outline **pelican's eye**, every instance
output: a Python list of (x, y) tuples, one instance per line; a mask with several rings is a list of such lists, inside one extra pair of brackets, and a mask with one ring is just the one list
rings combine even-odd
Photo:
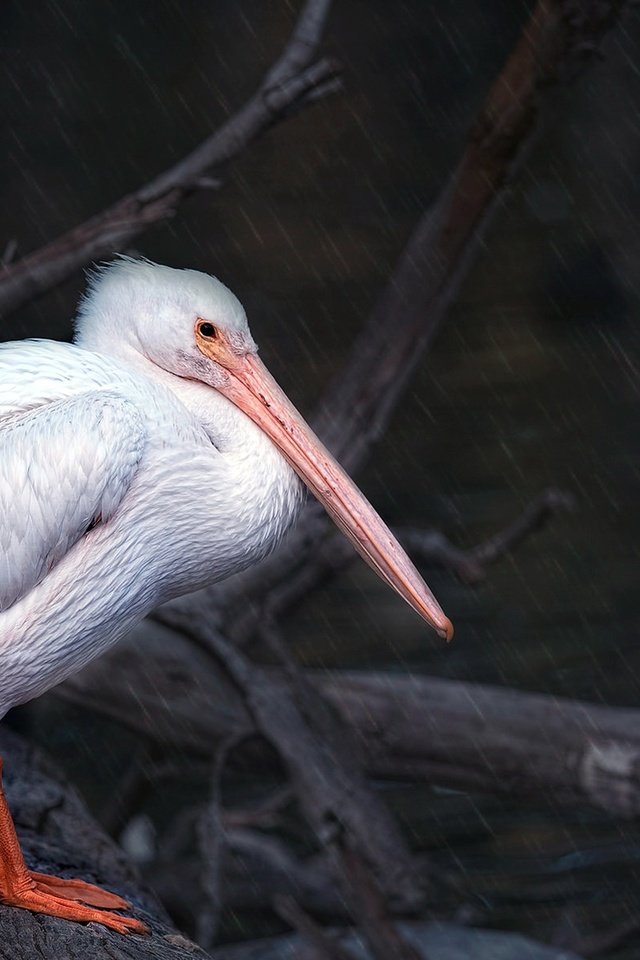
[(218, 335), (216, 327), (212, 324), (208, 322), (203, 322), (199, 324), (198, 330), (201, 336), (207, 339), (216, 339)]

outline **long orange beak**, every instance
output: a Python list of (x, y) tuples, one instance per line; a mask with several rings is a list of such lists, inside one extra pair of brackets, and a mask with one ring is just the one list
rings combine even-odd
[[(218, 389), (258, 425), (277, 446), (292, 467), (323, 505), (333, 520), (368, 564), (434, 628), (441, 637), (450, 640), (453, 635), (453, 627), (410, 559), (386, 525), (353, 482), (309, 427), (256, 355), (250, 353), (223, 358), (224, 346), (219, 342), (215, 360), (224, 364), (229, 375), (228, 383)], [(209, 355), (214, 353), (201, 344), (201, 351)]]

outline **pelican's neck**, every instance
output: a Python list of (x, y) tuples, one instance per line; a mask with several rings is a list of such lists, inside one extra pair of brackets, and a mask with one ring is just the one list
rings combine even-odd
[(248, 416), (214, 388), (200, 382), (181, 378), (159, 367), (138, 351), (121, 343), (104, 349), (79, 337), (76, 342), (82, 347), (113, 358), (135, 376), (141, 376), (163, 387), (199, 424), (211, 442), (224, 457), (233, 480), (234, 508), (237, 512), (239, 503), (243, 503), (248, 529), (261, 528), (261, 533), (246, 556), (247, 562), (252, 562), (263, 556), (277, 543), (297, 514), (303, 499), (304, 486), (274, 443)]
[(260, 428), (243, 412), (214, 388), (201, 382), (182, 378), (160, 367), (134, 347), (119, 340), (108, 341), (79, 335), (75, 342), (82, 348), (111, 357), (135, 374), (140, 375), (162, 386), (175, 396), (204, 429), (212, 442), (220, 452), (240, 455), (243, 460), (266, 458), (276, 472), (284, 471), (293, 473), (278, 449)]
[[(240, 552), (229, 566), (228, 573), (234, 573), (262, 559), (275, 547), (298, 514), (304, 495), (304, 486), (275, 444), (248, 416), (214, 388), (200, 382), (180, 378), (163, 370), (139, 354), (128, 365), (166, 388), (198, 422), (226, 462), (227, 492), (231, 498), (232, 509), (229, 514), (238, 530), (234, 549)], [(216, 554), (211, 560), (219, 563), (218, 551), (219, 523), (217, 519), (214, 525)]]

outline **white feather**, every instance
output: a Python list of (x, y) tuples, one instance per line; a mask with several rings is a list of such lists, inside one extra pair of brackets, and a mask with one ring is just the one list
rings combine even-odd
[(98, 273), (80, 310), (75, 345), (36, 340), (0, 345), (0, 716), (11, 706), (36, 696), (95, 657), (159, 603), (233, 574), (266, 555), (288, 528), (301, 502), (301, 484), (270, 440), (238, 409), (212, 388), (189, 378), (194, 320), (198, 315), (214, 321), (249, 348), (253, 345), (242, 306), (224, 285), (202, 274), (122, 259)]
[(4, 421), (0, 430), (0, 613), (28, 593), (87, 531), (92, 522), (111, 520), (128, 489), (142, 456), (146, 439), (146, 429), (134, 404), (116, 394), (93, 391), (70, 399), (62, 399)]

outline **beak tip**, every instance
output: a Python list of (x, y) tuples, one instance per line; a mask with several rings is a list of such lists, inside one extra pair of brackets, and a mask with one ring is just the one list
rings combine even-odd
[(445, 617), (442, 626), (438, 628), (437, 632), (441, 638), (448, 642), (452, 640), (454, 633), (454, 629), (453, 625), (449, 619)]

